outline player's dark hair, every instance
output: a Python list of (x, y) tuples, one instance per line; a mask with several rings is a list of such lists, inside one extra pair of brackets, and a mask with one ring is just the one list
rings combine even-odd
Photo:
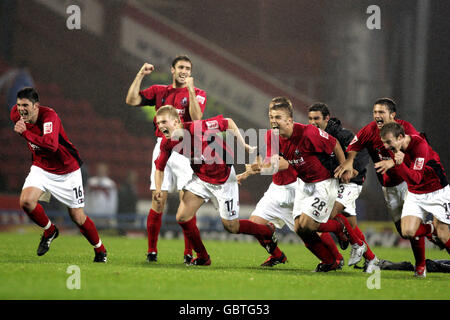
[(377, 104), (386, 106), (390, 113), (392, 113), (396, 112), (396, 104), (393, 99), (387, 98), (379, 98), (381, 99), (377, 99), (374, 104), (375, 105)]
[(327, 105), (325, 103), (319, 102), (317, 102), (308, 107), (308, 112), (318, 111), (321, 112), (324, 119), (328, 116), (330, 116), (330, 112)]
[(396, 122), (392, 122), (384, 125), (383, 126), (380, 131), (380, 135), (381, 137), (385, 137), (388, 133), (390, 133), (396, 138), (397, 138), (401, 135), (405, 136), (405, 131), (403, 126)]
[(179, 55), (177, 56), (176, 56), (172, 62), (171, 66), (174, 68), (177, 63), (177, 62), (181, 61), (185, 61), (190, 63), (191, 65), (191, 70), (193, 66), (191, 59), (190, 61), (190, 58), (186, 55)]
[(19, 99), (26, 99), (30, 100), (33, 104), (37, 102), (39, 102), (39, 96), (37, 92), (34, 88), (30, 87), (24, 87), (24, 88), (19, 91), (18, 90), (17, 97)]
[(285, 97), (276, 97), (271, 100), (269, 110), (281, 110), (279, 109), (285, 110), (288, 114), (290, 118), (293, 118), (293, 108), (291, 100)]

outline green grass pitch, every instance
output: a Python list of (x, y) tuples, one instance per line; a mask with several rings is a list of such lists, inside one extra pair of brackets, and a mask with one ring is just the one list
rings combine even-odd
[[(146, 238), (129, 238), (114, 236), (103, 236), (102, 240), (107, 248), (109, 260), (107, 264), (93, 264), (93, 250), (83, 236), (62, 234), (52, 243), (50, 251), (40, 258), (35, 254), (40, 235), (35, 232), (20, 233), (1, 232), (0, 237), (0, 300), (21, 299), (100, 299), (201, 300), (252, 300), (355, 299), (429, 299), (450, 300), (450, 274), (438, 273), (429, 273), (425, 279), (416, 279), (412, 272), (394, 271), (381, 271), (378, 288), (369, 289), (367, 285), (370, 276), (359, 270), (345, 266), (341, 271), (325, 273), (312, 273), (318, 261), (303, 245), (282, 243), (280, 247), (288, 257), (288, 263), (271, 268), (258, 267), (267, 257), (266, 252), (255, 242), (214, 241), (206, 239), (205, 244), (211, 256), (212, 265), (208, 267), (186, 266), (182, 263), (184, 245), (182, 240), (159, 239), (158, 263), (146, 263)], [(406, 248), (372, 248), (380, 258), (396, 261), (412, 260), (412, 251)], [(80, 289), (68, 289), (66, 283), (71, 274), (66, 272), (70, 265), (78, 265), (80, 272)], [(447, 252), (434, 249), (427, 249), (427, 259), (448, 259)], [(349, 250), (342, 253), (347, 260)]]

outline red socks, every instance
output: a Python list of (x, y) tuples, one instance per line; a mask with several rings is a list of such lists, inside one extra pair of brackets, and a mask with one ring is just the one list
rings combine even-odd
[(95, 252), (105, 252), (106, 250), (100, 239), (96, 228), (95, 225), (91, 219), (87, 216), (86, 215), (86, 219), (83, 225), (79, 227), (80, 231), (83, 235), (89, 242), (94, 248)]
[(244, 219), (240, 219), (239, 222), (239, 233), (265, 237), (265, 238), (273, 236), (272, 235), (272, 231), (268, 226), (260, 224), (255, 223), (249, 220)]
[(161, 226), (162, 217), (162, 213), (158, 213), (152, 209), (150, 209), (147, 219), (147, 223), (148, 245), (148, 253), (153, 252), (157, 252), (157, 243), (160, 230)]
[(421, 223), (414, 236), (415, 237), (427, 236), (428, 235), (432, 233), (433, 227), (429, 224), (425, 224)]
[[(148, 253), (153, 252), (157, 252), (157, 244), (160, 231), (162, 223), (162, 213), (157, 212), (152, 209), (150, 209), (147, 219), (147, 223), (148, 245)], [(189, 240), (186, 236), (184, 229), (183, 228), (183, 232), (185, 244), (184, 255), (188, 254), (192, 255), (192, 246)], [(192, 222), (196, 224), (196, 217), (195, 215)]]
[(342, 254), (339, 251), (334, 240), (330, 234), (326, 232), (324, 232), (320, 236), (323, 243), (328, 249), (335, 259), (336, 260), (342, 260), (343, 258)]
[[(184, 237), (185, 248), (184, 251), (184, 255), (191, 255), (192, 257), (192, 250), (193, 248), (191, 243), (188, 237), (187, 237), (184, 229), (182, 229)], [(192, 222), (196, 224), (196, 216), (195, 216), (191, 219), (195, 221)]]
[(426, 265), (425, 254), (425, 239), (423, 236), (418, 238), (420, 239), (418, 240), (414, 239), (416, 238), (410, 239), (410, 241), (412, 249), (415, 259), (415, 265), (418, 266), (424, 266)]
[(191, 220), (184, 222), (179, 222), (179, 224), (183, 230), (184, 235), (187, 237), (192, 245), (193, 249), (197, 252), (197, 257), (200, 258), (207, 258), (208, 254), (204, 245), (201, 239), (200, 233), (197, 227), (196, 223), (196, 219), (191, 219)]
[(444, 244), (445, 246), (446, 250), (450, 255), (450, 239)]
[(365, 252), (363, 256), (368, 260), (371, 260), (375, 258), (375, 256), (373, 252), (371, 250), (366, 240), (364, 235), (357, 225), (356, 225), (354, 229), (354, 231), (359, 238), (360, 239), (365, 243), (367, 247), (367, 251)]
[(335, 262), (335, 259), (331, 253), (321, 240), (321, 239), (316, 232), (313, 232), (307, 235), (303, 235), (302, 238), (307, 248), (323, 263), (327, 264), (331, 264)]
[(350, 224), (345, 216), (341, 213), (340, 213), (336, 215), (335, 219), (339, 219), (339, 220), (345, 227), (347, 231), (349, 238), (350, 245), (351, 244), (355, 244), (356, 242), (359, 246), (363, 245), (363, 241), (359, 238)]

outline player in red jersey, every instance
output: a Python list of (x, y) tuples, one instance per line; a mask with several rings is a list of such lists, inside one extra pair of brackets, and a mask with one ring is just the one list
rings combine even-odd
[[(407, 121), (396, 119), (396, 104), (392, 99), (386, 98), (381, 98), (375, 101), (373, 108), (373, 121), (361, 129), (347, 148), (347, 160), (336, 168), (335, 176), (339, 177), (344, 170), (351, 170), (356, 156), (362, 149), (367, 149), (372, 160), (376, 171), (378, 180), (381, 184), (388, 212), (393, 220), (399, 234), (402, 235), (400, 219), (405, 196), (407, 191), (407, 184), (399, 174), (394, 170), (390, 170), (394, 163), (391, 157), (391, 153), (383, 146), (379, 133), (384, 124), (396, 122), (402, 125), (407, 135), (419, 135), (415, 128)], [(411, 245), (416, 261), (425, 261), (425, 240), (423, 236), (418, 239), (410, 239)]]
[[(254, 210), (251, 214), (249, 220), (259, 224), (265, 225), (270, 222), (280, 229), (286, 224), (290, 230), (295, 232), (294, 227), (294, 221), (292, 215), (292, 210), (294, 202), (295, 190), (298, 183), (297, 173), (293, 167), (289, 165), (287, 169), (282, 171), (277, 172), (272, 175), (272, 182), (262, 198), (258, 202)], [(270, 255), (260, 266), (272, 267), (278, 264), (287, 262), (287, 258), (284, 253), (280, 250), (276, 244), (268, 243), (262, 238), (258, 238), (259, 243), (268, 251)], [(278, 149), (277, 141), (279, 137), (277, 133), (275, 136), (274, 130), (268, 130), (265, 135), (266, 149), (265, 161), (268, 162), (273, 154), (277, 152), (271, 149)], [(259, 155), (254, 163), (246, 166), (246, 171), (238, 175), (237, 177), (240, 184), (250, 176), (261, 173), (262, 160)], [(274, 105), (278, 103), (283, 103), (292, 107), (292, 103), (289, 98), (281, 97), (274, 97), (269, 104), (269, 110)], [(271, 145), (273, 141), (276, 145)]]
[(107, 262), (106, 250), (91, 219), (84, 212), (84, 196), (81, 172), (80, 166), (82, 162), (77, 150), (69, 140), (64, 130), (60, 119), (53, 109), (40, 105), (37, 91), (33, 88), (24, 88), (17, 93), (17, 103), (11, 110), (10, 118), (15, 123), (14, 130), (27, 141), (27, 145), (32, 154), (32, 165), (23, 187), (20, 197), (20, 206), (33, 222), (44, 229), (37, 251), (38, 256), (42, 256), (49, 250), (51, 242), (60, 234), (57, 227), (50, 221), (43, 208), (37, 201), (44, 199), (48, 201), (51, 195), (67, 206), (70, 217), (93, 247), (95, 252), (94, 262)]
[[(141, 84), (145, 76), (150, 75), (155, 69), (153, 65), (146, 63), (141, 68), (129, 89), (126, 100), (126, 103), (132, 106), (154, 106), (157, 111), (162, 105), (171, 105), (175, 107), (179, 114), (181, 121), (183, 122), (201, 119), (206, 105), (206, 92), (194, 87), (194, 80), (191, 76), (192, 68), (192, 63), (188, 56), (178, 56), (173, 60), (171, 68), (172, 78), (172, 83), (168, 85), (153, 85), (146, 89), (140, 90)], [(173, 153), (166, 166), (165, 177), (162, 187), (163, 192), (161, 201), (157, 202), (153, 201), (147, 220), (148, 245), (147, 262), (157, 261), (157, 246), (158, 236), (160, 231), (163, 211), (167, 200), (168, 192), (173, 192), (178, 190), (181, 200), (183, 187), (191, 178), (193, 173), (189, 163), (188, 159), (177, 153)], [(157, 141), (153, 151), (151, 176), (150, 178), (151, 184), (150, 188), (153, 192), (156, 188), (154, 179), (155, 167), (153, 162), (158, 156), (163, 135), (159, 130), (154, 119)], [(192, 258), (192, 249), (185, 236), (185, 244), (184, 257), (185, 263), (189, 263)]]
[[(365, 259), (365, 265), (363, 270), (368, 273), (372, 273), (378, 261), (365, 240), (365, 236), (357, 226), (356, 217), (356, 200), (360, 195), (366, 174), (366, 167), (369, 161), (369, 155), (365, 149), (357, 155), (354, 164), (355, 168), (354, 177), (347, 183), (340, 183), (337, 197), (330, 217), (334, 219), (338, 219), (345, 225), (347, 233), (352, 233), (352, 238), (358, 240), (359, 246), (363, 240), (367, 247), (367, 251), (363, 255)], [(339, 119), (330, 117), (330, 111), (327, 105), (320, 102), (311, 105), (308, 109), (308, 115), (309, 123), (316, 126), (336, 138), (344, 149), (348, 146), (355, 136), (350, 130), (343, 128)], [(338, 260), (342, 259), (342, 255), (338, 251), (334, 241), (328, 233), (322, 233), (321, 237), (328, 246)], [(358, 259), (355, 255), (357, 251), (358, 247), (357, 245), (353, 251), (353, 243), (348, 264), (349, 266), (353, 265), (354, 261)], [(348, 242), (339, 241), (343, 250), (348, 246)], [(334, 169), (338, 164), (331, 157), (332, 163), (328, 164)]]
[[(270, 156), (262, 166), (261, 173), (273, 174), (279, 171), (289, 170), (290, 165), (295, 171), (296, 177), (300, 178), (296, 186), (293, 210), (294, 230), (303, 240), (307, 248), (321, 260), (316, 270), (324, 272), (337, 269), (341, 266), (340, 262), (336, 261), (317, 233), (322, 228), (330, 228), (330, 231), (339, 234), (343, 234), (343, 226), (340, 222), (328, 219), (337, 194), (338, 181), (332, 177), (331, 171), (322, 164), (322, 158), (330, 157), (333, 152), (341, 163), (345, 160), (344, 152), (336, 139), (314, 126), (297, 123), (293, 122), (293, 112), (292, 105), (288, 103), (284, 97), (277, 97), (269, 110), (269, 118), (272, 129), (279, 144), (279, 150), (270, 150)], [(267, 145), (272, 145), (272, 135), (268, 135)], [(350, 176), (352, 172), (344, 174)], [(363, 244), (361, 250), (365, 249)]]
[[(237, 138), (239, 143), (249, 152), (254, 152), (253, 148), (246, 144), (233, 120), (224, 118), (220, 116), (210, 119), (182, 123), (174, 107), (166, 106), (158, 110), (155, 119), (160, 130), (165, 136), (161, 145), (161, 152), (155, 161), (156, 171), (155, 175), (156, 187), (153, 200), (160, 201), (162, 194), (161, 188), (164, 175), (165, 166), (172, 152), (177, 151), (190, 158), (191, 164), (194, 174), (192, 178), (184, 187), (185, 191), (176, 215), (176, 219), (193, 245), (198, 257), (192, 261), (192, 265), (211, 265), (211, 259), (201, 239), (199, 231), (193, 219), (198, 209), (207, 201), (212, 201), (218, 210), (225, 229), (232, 233), (252, 234), (256, 237), (263, 237), (268, 241), (275, 242), (273, 238), (275, 229), (273, 225), (260, 225), (244, 219), (239, 219), (239, 199), (238, 184), (232, 162), (233, 158), (229, 147), (217, 133), (229, 130)], [(182, 138), (181, 142), (176, 140)]]
[[(401, 219), (401, 229), (403, 237), (411, 239), (412, 238), (425, 236), (430, 237), (434, 234), (450, 254), (450, 234), (449, 230), (450, 220), (450, 189), (446, 175), (440, 161), (439, 155), (428, 145), (427, 141), (418, 135), (408, 135), (400, 124), (393, 122), (384, 125), (380, 131), (380, 136), (385, 148), (393, 153), (392, 158), (395, 163), (391, 168), (408, 184), (408, 190), (403, 207)], [(416, 261), (416, 275), (426, 277), (426, 270), (425, 261)], [(429, 212), (434, 216), (433, 223), (429, 224), (422, 223)]]

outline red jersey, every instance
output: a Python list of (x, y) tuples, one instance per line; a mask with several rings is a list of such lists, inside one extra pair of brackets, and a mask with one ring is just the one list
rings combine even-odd
[[(69, 140), (64, 130), (60, 119), (55, 111), (49, 107), (39, 106), (39, 111), (37, 120), (35, 124), (26, 123), (27, 130), (21, 134), (27, 140), (29, 149), (32, 153), (32, 164), (48, 172), (60, 175), (69, 173), (79, 169), (82, 163), (78, 151)], [(20, 120), (20, 115), (17, 109), (17, 104), (12, 109), (10, 115), (11, 120), (15, 123)]]
[[(328, 179), (332, 177), (330, 170), (323, 165), (320, 159), (322, 156), (329, 157), (332, 153), (336, 144), (336, 139), (327, 133), (312, 125), (305, 125), (298, 123), (294, 123), (293, 132), (290, 138), (286, 139), (279, 137), (279, 154), (290, 163), (296, 172), (298, 177), (307, 183), (318, 182)], [(268, 145), (272, 142), (268, 141)]]
[[(287, 185), (292, 183), (297, 180), (297, 173), (295, 169), (290, 165), (289, 165), (288, 169), (280, 171), (276, 173), (272, 176), (272, 181), (277, 185)], [(268, 130), (265, 137), (266, 145), (266, 161), (270, 160), (270, 157), (275, 153), (272, 149), (272, 141), (276, 137), (272, 130)], [(283, 140), (288, 140), (280, 136), (279, 137), (280, 141)], [(284, 141), (283, 144), (287, 144)]]
[[(347, 152), (352, 151), (356, 151), (358, 152), (366, 148), (374, 164), (383, 160), (391, 160), (393, 155), (392, 152), (386, 149), (381, 141), (380, 132), (375, 121), (373, 121), (361, 129), (347, 148)], [(390, 169), (384, 174), (377, 173), (377, 177), (381, 185), (387, 187), (392, 187), (399, 184), (404, 180), (394, 170)], [(395, 121), (403, 126), (406, 134), (409, 135), (419, 135), (415, 128), (407, 121), (395, 119)]]
[(439, 155), (435, 152), (423, 138), (417, 135), (411, 135), (411, 140), (408, 146), (404, 152), (405, 155), (404, 160), (401, 165), (396, 165), (394, 169), (398, 175), (402, 177), (408, 184), (408, 190), (413, 193), (420, 194), (433, 192), (443, 188), (448, 185), (446, 174), (441, 164)]
[[(172, 151), (178, 152), (190, 158), (191, 162), (191, 166), (195, 174), (203, 181), (214, 184), (221, 184), (225, 183), (230, 175), (233, 157), (232, 151), (222, 138), (217, 133), (228, 130), (228, 121), (221, 116), (218, 116), (210, 119), (198, 120), (191, 122), (184, 122), (185, 135), (181, 141), (168, 140), (164, 136), (160, 146), (160, 153), (158, 157), (154, 162), (157, 169), (163, 171)], [(225, 158), (230, 160), (228, 164)]]
[[(189, 92), (187, 87), (183, 88), (175, 88), (171, 85), (154, 85), (144, 90), (140, 91), (140, 94), (142, 98), (141, 106), (148, 106), (146, 105), (155, 106), (156, 112), (161, 106), (168, 105), (172, 105), (178, 112), (182, 122), (187, 122), (192, 121), (189, 111)], [(195, 87), (195, 94), (201, 110), (203, 113), (206, 105), (206, 92)], [(163, 137), (163, 134), (159, 130), (154, 121), (155, 129), (156, 127), (155, 133), (157, 137)]]

